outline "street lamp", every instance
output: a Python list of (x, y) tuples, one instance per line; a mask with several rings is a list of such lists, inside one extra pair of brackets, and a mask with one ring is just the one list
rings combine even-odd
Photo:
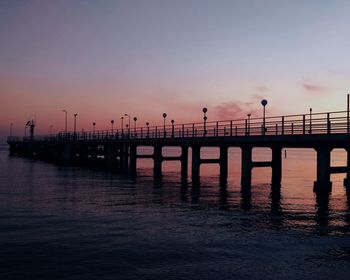
[(95, 134), (95, 130), (96, 122), (93, 122), (93, 134)]
[(312, 108), (310, 108), (309, 111), (310, 112), (309, 115), (310, 116), (309, 119), (310, 119), (309, 122), (309, 134), (313, 133), (312, 132)]
[(133, 118), (134, 122), (134, 137), (136, 137), (136, 129), (137, 117), (135, 117)]
[(202, 111), (204, 115), (203, 114), (204, 126), (204, 131), (203, 133), (204, 137), (205, 137), (207, 133), (206, 126), (207, 118), (206, 114), (208, 110), (205, 106), (202, 110)]
[(251, 114), (249, 114), (251, 113), (247, 114), (248, 118), (248, 135), (250, 135), (250, 120)]
[(74, 136), (76, 133), (76, 119), (78, 115), (76, 112), (74, 115)]
[(150, 133), (149, 128), (149, 122), (146, 122), (147, 130), (147, 138), (149, 138), (149, 131)]
[(114, 125), (114, 120), (109, 121), (111, 122), (111, 131), (113, 135)]
[(122, 115), (121, 120), (121, 125), (122, 137), (124, 134), (124, 128), (123, 124), (124, 118)]
[(68, 114), (67, 110), (63, 110), (61, 111), (65, 113), (65, 133), (67, 133), (67, 112)]
[(269, 102), (265, 99), (264, 98), (261, 102), (261, 103), (263, 107), (263, 134), (264, 136), (266, 132), (266, 128), (265, 113), (265, 108), (268, 103)]
[(172, 135), (171, 135), (173, 139), (174, 135), (174, 122), (175, 122), (172, 118), (171, 122), (172, 126)]
[(128, 133), (130, 137), (130, 117), (131, 119), (130, 115), (125, 113), (125, 114), (123, 115), (128, 117)]
[(166, 136), (166, 132), (165, 125), (167, 114), (165, 113), (163, 113), (162, 117), (163, 115), (163, 135), (165, 139)]

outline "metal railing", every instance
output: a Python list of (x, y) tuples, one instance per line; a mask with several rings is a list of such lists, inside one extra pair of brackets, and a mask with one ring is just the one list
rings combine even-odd
[(335, 112), (318, 113), (295, 115), (265, 117), (265, 123), (263, 118), (251, 118), (208, 122), (176, 124), (157, 126), (136, 127), (123, 129), (106, 130), (102, 130), (82, 132), (60, 132), (53, 135), (38, 135), (33, 138), (13, 136), (7, 138), (9, 142), (18, 141), (83, 141), (106, 140), (144, 139), (175, 138), (195, 138), (218, 137), (228, 137), (286, 135), (326, 134), (349, 133), (349, 115), (348, 111), (337, 111)]

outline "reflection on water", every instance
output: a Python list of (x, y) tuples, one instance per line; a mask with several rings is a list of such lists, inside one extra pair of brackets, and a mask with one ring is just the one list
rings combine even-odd
[[(178, 163), (164, 164), (164, 177), (158, 181), (153, 181), (152, 161), (141, 161), (137, 177), (128, 177), (86, 168), (61, 166), (26, 159), (7, 157), (7, 150), (0, 151), (1, 168), (0, 173), (0, 256), (1, 262), (0, 279), (214, 279), (260, 279), (262, 274), (269, 279), (300, 279), (309, 278), (328, 279), (332, 277), (347, 279), (350, 271), (350, 241), (349, 237), (350, 219), (350, 193), (342, 185), (343, 175), (333, 176), (333, 192), (328, 195), (315, 195), (312, 190), (314, 178), (314, 155), (312, 151), (288, 150), (287, 159), (283, 160), (283, 180), (281, 186), (270, 186), (271, 171), (264, 168), (254, 171), (252, 186), (240, 187), (240, 176), (239, 150), (231, 149), (229, 179), (227, 186), (220, 186), (217, 166), (208, 165), (201, 168), (201, 185), (181, 182)], [(259, 161), (270, 155), (265, 151), (258, 151)], [(342, 160), (344, 156), (341, 152), (333, 156), (333, 161)]]

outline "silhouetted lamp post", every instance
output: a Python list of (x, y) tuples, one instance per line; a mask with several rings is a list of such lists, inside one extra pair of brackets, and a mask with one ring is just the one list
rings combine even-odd
[(124, 116), (128, 117), (128, 127), (127, 125), (128, 129), (128, 133), (130, 137), (130, 124), (131, 120), (130, 122), (131, 118), (130, 115), (125, 113)]
[(263, 135), (265, 135), (266, 131), (266, 127), (265, 112), (265, 108), (268, 103), (269, 102), (265, 99), (264, 98), (261, 102), (261, 103), (263, 107)]
[(74, 136), (76, 133), (76, 119), (78, 115), (76, 112), (74, 115)]
[(122, 115), (121, 120), (121, 127), (122, 135), (124, 135), (124, 129), (123, 122), (124, 118)]
[(63, 110), (61, 111), (65, 113), (65, 133), (67, 133), (67, 112), (68, 114), (67, 110)]
[(205, 137), (207, 133), (206, 126), (207, 118), (206, 114), (208, 110), (205, 106), (202, 110), (202, 111), (204, 115), (203, 114), (204, 126), (204, 131), (203, 133), (204, 137)]
[(312, 132), (312, 108), (310, 108), (309, 111), (309, 119), (310, 117), (309, 124), (309, 134), (313, 133)]
[(136, 127), (137, 121), (137, 117), (135, 117), (133, 118), (134, 122), (134, 136), (135, 138), (137, 134), (136, 133)]
[(149, 138), (149, 122), (146, 122), (147, 130), (147, 138)]
[(171, 122), (172, 126), (172, 134), (171, 135), (173, 139), (174, 136), (174, 122), (175, 122), (172, 118)]
[(10, 137), (12, 137), (13, 123), (10, 123)]
[(113, 135), (114, 125), (114, 120), (109, 121), (111, 122), (111, 131)]
[(251, 113), (247, 114), (248, 118), (248, 135), (250, 135), (250, 120), (251, 114), (249, 114)]
[(93, 122), (93, 134), (95, 134), (95, 128), (96, 124), (97, 123)]
[(163, 115), (163, 135), (165, 139), (166, 136), (166, 130), (165, 125), (167, 114), (165, 113), (163, 113), (162, 117)]

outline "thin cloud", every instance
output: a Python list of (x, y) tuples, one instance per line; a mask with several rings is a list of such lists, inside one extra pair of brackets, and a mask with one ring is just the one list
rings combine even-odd
[(303, 86), (304, 90), (305, 90), (310, 93), (321, 94), (325, 93), (326, 92), (326, 88), (323, 86), (315, 84), (307, 83), (303, 83)]

